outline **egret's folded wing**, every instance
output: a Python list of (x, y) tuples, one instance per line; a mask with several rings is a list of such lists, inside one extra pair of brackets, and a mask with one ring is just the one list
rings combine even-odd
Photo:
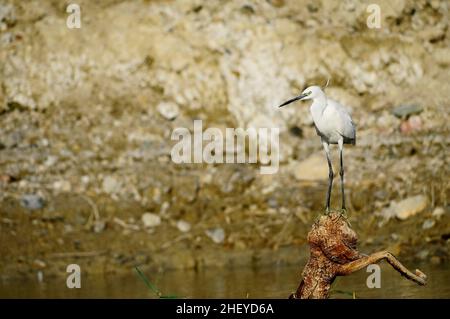
[(328, 99), (328, 101), (336, 113), (338, 118), (340, 122), (338, 126), (338, 131), (340, 135), (347, 139), (353, 140), (356, 138), (355, 125), (351, 117), (350, 112), (348, 109), (339, 103), (333, 100)]

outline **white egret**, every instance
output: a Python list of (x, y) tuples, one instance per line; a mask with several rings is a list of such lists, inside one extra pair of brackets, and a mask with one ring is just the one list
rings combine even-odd
[(315, 126), (317, 134), (321, 137), (322, 144), (326, 154), (329, 170), (329, 177), (328, 190), (326, 200), (326, 211), (329, 212), (330, 208), (330, 198), (334, 174), (331, 162), (329, 144), (338, 144), (340, 153), (340, 174), (341, 180), (342, 210), (346, 211), (344, 189), (344, 176), (343, 153), (343, 144), (350, 144), (355, 145), (356, 141), (356, 137), (355, 126), (349, 112), (344, 106), (337, 102), (328, 98), (319, 86), (310, 86), (303, 91), (300, 95), (283, 103), (278, 107), (282, 107), (298, 100), (313, 100), (310, 110)]

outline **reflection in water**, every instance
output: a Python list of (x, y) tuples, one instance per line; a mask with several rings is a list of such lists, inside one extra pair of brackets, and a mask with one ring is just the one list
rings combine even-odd
[[(173, 295), (186, 298), (286, 298), (297, 288), (301, 270), (296, 267), (268, 267), (259, 269), (244, 268), (228, 270), (224, 269), (208, 269), (200, 271), (171, 271), (153, 274), (145, 272), (150, 281), (157, 286), (164, 295)], [(78, 289), (67, 289), (64, 276), (60, 278), (44, 279), (44, 283), (39, 283), (35, 280), (21, 281), (6, 281), (0, 282), (0, 297), (5, 298), (155, 298), (155, 294), (149, 290), (132, 268), (128, 276), (88, 276), (82, 277), (82, 287)], [(380, 289), (369, 289), (366, 285), (366, 279), (370, 274), (363, 270), (348, 277), (339, 277), (333, 286), (332, 298), (350, 298), (354, 291), (357, 298), (450, 298), (450, 270), (447, 264), (437, 266), (425, 265), (418, 266), (430, 277), (427, 287), (419, 286), (403, 278), (389, 266), (383, 263)]]

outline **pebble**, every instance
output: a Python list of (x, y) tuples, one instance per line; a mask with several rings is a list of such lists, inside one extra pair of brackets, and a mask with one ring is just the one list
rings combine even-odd
[(427, 250), (423, 250), (419, 252), (416, 255), (417, 258), (421, 260), (425, 260), (428, 256), (429, 255), (429, 251)]
[(214, 243), (219, 244), (224, 242), (225, 236), (225, 232), (222, 228), (218, 227), (219, 228), (216, 228), (208, 230), (205, 231), (206, 234)]
[(161, 224), (161, 219), (159, 215), (152, 213), (144, 213), (142, 216), (142, 221), (144, 225), (144, 227), (148, 228), (155, 227)]
[(277, 199), (273, 198), (270, 198), (268, 201), (268, 203), (269, 207), (274, 208), (278, 208), (279, 206)]
[(400, 131), (404, 134), (409, 134), (414, 132), (419, 131), (422, 129), (422, 119), (418, 116), (412, 116), (407, 120), (401, 123), (400, 127)]
[(69, 224), (65, 224), (63, 230), (65, 234), (68, 234), (74, 231), (74, 227), (73, 226)]
[(170, 206), (169, 202), (165, 201), (161, 206), (160, 210), (160, 214), (162, 215), (166, 215), (167, 214), (170, 207)]
[(51, 155), (49, 156), (48, 157), (44, 163), (45, 166), (50, 167), (54, 165), (58, 162), (58, 157), (56, 156)]
[(26, 208), (30, 210), (38, 210), (43, 208), (45, 204), (45, 203), (44, 199), (40, 196), (35, 194), (25, 194), (27, 195), (23, 195), (20, 201), (21, 205)]
[(423, 229), (426, 230), (432, 228), (435, 224), (435, 220), (430, 219), (426, 219), (428, 220), (425, 220), (422, 226)]
[(91, 178), (87, 175), (85, 175), (81, 177), (81, 182), (85, 185), (87, 185), (89, 183), (90, 179)]
[(98, 221), (95, 221), (93, 228), (93, 231), (96, 233), (100, 233), (105, 229), (106, 225), (105, 221), (101, 221), (102, 220)]
[(396, 107), (392, 110), (392, 114), (399, 118), (406, 118), (411, 115), (414, 114), (420, 114), (423, 110), (424, 109), (420, 106), (416, 104), (411, 104), (413, 105), (401, 105), (397, 107)]
[(39, 259), (35, 259), (33, 262), (33, 266), (35, 266), (37, 268), (44, 268), (46, 267), (46, 263), (43, 261)]
[(158, 104), (157, 109), (160, 114), (166, 119), (171, 121), (175, 119), (179, 114), (179, 109), (177, 104), (172, 102), (162, 102)]
[(61, 180), (63, 181), (55, 181), (53, 184), (53, 189), (58, 190), (56, 191), (66, 192), (70, 192), (71, 190), (71, 185), (69, 181)]
[(399, 239), (399, 235), (395, 233), (393, 233), (392, 232), (391, 237), (394, 241), (397, 241)]
[(426, 196), (422, 195), (419, 195), (410, 197), (398, 202), (393, 202), (389, 207), (384, 213), (385, 217), (396, 217), (401, 220), (404, 220), (421, 212), (427, 207), (428, 202)]
[(120, 187), (120, 185), (119, 181), (115, 178), (111, 176), (106, 176), (103, 181), (102, 185), (103, 191), (109, 194), (115, 193), (119, 191)]
[(433, 217), (437, 217), (438, 219), (445, 214), (445, 210), (441, 207), (436, 207), (433, 211), (432, 215)]
[(398, 126), (399, 120), (393, 115), (386, 112), (383, 112), (376, 120), (376, 126), (380, 128), (380, 131), (387, 133), (393, 131), (393, 128)]
[(184, 232), (182, 233), (189, 232), (191, 228), (191, 224), (185, 221), (181, 220), (179, 220), (176, 225), (179, 231)]

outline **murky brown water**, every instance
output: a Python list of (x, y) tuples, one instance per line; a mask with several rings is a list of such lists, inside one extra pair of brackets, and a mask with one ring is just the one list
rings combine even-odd
[[(209, 269), (197, 272), (193, 271), (173, 271), (153, 274), (145, 273), (149, 280), (157, 286), (163, 294), (187, 298), (287, 298), (290, 293), (296, 289), (301, 269), (294, 267), (268, 267), (257, 269), (246, 268), (230, 270), (222, 269)], [(37, 280), (20, 281), (6, 281), (0, 282), (0, 297), (5, 298), (155, 298), (155, 294), (149, 290), (133, 270), (130, 270), (130, 275), (117, 277), (113, 276), (105, 277), (98, 277), (90, 276), (82, 277), (82, 287), (78, 289), (67, 289), (64, 278), (56, 279), (45, 279), (41, 284)], [(424, 287), (415, 284), (403, 278), (389, 266), (382, 264), (381, 288), (368, 289), (366, 285), (366, 279), (370, 274), (363, 270), (349, 277), (339, 277), (333, 287), (332, 298), (352, 298), (353, 291), (357, 298), (450, 298), (450, 268), (448, 264), (436, 266), (428, 265), (418, 265), (429, 277), (428, 285)]]

